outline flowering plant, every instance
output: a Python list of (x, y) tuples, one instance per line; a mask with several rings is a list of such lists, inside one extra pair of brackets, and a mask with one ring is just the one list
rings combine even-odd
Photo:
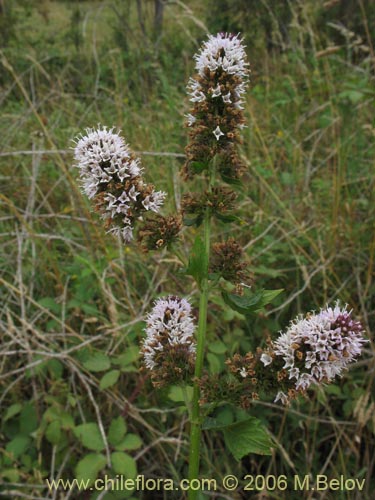
[[(238, 193), (230, 186), (241, 186), (241, 177), (247, 167), (238, 150), (245, 121), (243, 113), (244, 95), (248, 84), (249, 68), (243, 43), (239, 35), (221, 33), (209, 37), (195, 57), (196, 74), (189, 80), (188, 86), (191, 108), (186, 116), (189, 135), (183, 172), (186, 181), (200, 180), (200, 191), (184, 193), (180, 215), (161, 216), (159, 212), (166, 195), (144, 181), (139, 161), (130, 150), (120, 135), (105, 127), (87, 131), (87, 135), (78, 139), (75, 151), (76, 164), (80, 169), (83, 190), (92, 201), (95, 209), (105, 221), (108, 232), (120, 236), (126, 243), (135, 238), (145, 251), (172, 246), (177, 243), (182, 225), (195, 226), (198, 232), (184, 270), (186, 275), (193, 277), (199, 290), (198, 322), (196, 326), (192, 307), (187, 299), (173, 296), (158, 299), (148, 317), (141, 349), (145, 370), (149, 372), (155, 387), (176, 384), (193, 386), (192, 397), (186, 401), (191, 423), (189, 466), (189, 479), (198, 478), (202, 428), (222, 431), (226, 444), (235, 457), (239, 458), (251, 452), (270, 453), (273, 443), (260, 421), (251, 417), (225, 423), (214, 418), (216, 409), (225, 402), (247, 411), (254, 400), (271, 396), (274, 401), (287, 405), (300, 394), (305, 395), (310, 386), (334, 381), (362, 352), (364, 329), (360, 322), (352, 318), (352, 312), (338, 302), (333, 306), (297, 319), (276, 340), (268, 339), (266, 346), (244, 354), (236, 353), (226, 361), (227, 374), (218, 376), (209, 372), (204, 366), (209, 295), (220, 292), (223, 303), (242, 315), (250, 316), (258, 313), (279, 294), (282, 290), (266, 290), (252, 291), (253, 277), (241, 245), (233, 238), (213, 242), (213, 222), (227, 224), (237, 220), (234, 211)], [(196, 499), (197, 491), (190, 490), (189, 499)]]

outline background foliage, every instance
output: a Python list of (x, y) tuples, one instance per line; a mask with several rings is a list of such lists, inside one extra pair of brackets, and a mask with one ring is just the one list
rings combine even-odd
[[(243, 32), (253, 73), (246, 108), (248, 120), (242, 152), (249, 166), (240, 195), (239, 220), (234, 235), (244, 244), (259, 288), (285, 289), (266, 313), (249, 322), (217, 300), (210, 306), (207, 363), (212, 372), (221, 373), (226, 358), (238, 349), (244, 353), (284, 327), (297, 313), (318, 308), (339, 298), (355, 309), (373, 339), (374, 319), (375, 202), (374, 197), (374, 54), (375, 8), (371, 1), (357, 0), (276, 2), (271, 0), (150, 1), (49, 1), (1, 0), (0, 5), (0, 35), (1, 57), (0, 86), (1, 246), (0, 497), (19, 498), (97, 498), (99, 493), (49, 493), (43, 479), (125, 474), (180, 479), (187, 476), (187, 430), (183, 399), (178, 388), (157, 392), (139, 370), (138, 347), (144, 325), (143, 320), (155, 297), (167, 293), (185, 294), (193, 287), (190, 278), (178, 275), (179, 261), (167, 254), (144, 255), (132, 246), (124, 248), (106, 234), (77, 187), (70, 148), (72, 138), (86, 127), (99, 123), (120, 127), (133, 149), (141, 152), (148, 179), (169, 193), (167, 211), (178, 209), (183, 187), (179, 174), (186, 137), (182, 124), (186, 110), (185, 85), (193, 69), (192, 56), (208, 31)], [(278, 446), (271, 458), (251, 455), (237, 462), (226, 452), (221, 434), (205, 433), (202, 474), (218, 479), (226, 474), (325, 475), (366, 478), (365, 489), (358, 498), (369, 498), (374, 490), (374, 436), (375, 430), (374, 351), (371, 343), (362, 358), (342, 380), (287, 409), (262, 401), (250, 411), (268, 425)], [(107, 494), (99, 498), (171, 498), (169, 492)], [(356, 498), (356, 492), (324, 492), (322, 498)], [(190, 227), (184, 232), (182, 249), (186, 259), (193, 235)], [(218, 498), (247, 498), (242, 491)], [(299, 498), (301, 493), (288, 490), (284, 498)], [(223, 237), (227, 227), (218, 225), (216, 233)]]

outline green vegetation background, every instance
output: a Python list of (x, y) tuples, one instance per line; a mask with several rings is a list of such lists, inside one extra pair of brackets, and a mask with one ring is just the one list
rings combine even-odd
[[(244, 0), (170, 1), (51, 1), (1, 0), (0, 7), (0, 133), (1, 223), (0, 327), (0, 496), (7, 498), (69, 498), (69, 493), (54, 496), (46, 489), (45, 478), (102, 477), (104, 473), (180, 479), (187, 476), (188, 427), (179, 389), (156, 391), (139, 370), (138, 346), (143, 334), (143, 320), (155, 297), (168, 293), (191, 294), (193, 303), (197, 295), (189, 278), (178, 275), (179, 262), (167, 253), (143, 255), (134, 246), (124, 247), (107, 235), (77, 186), (77, 172), (72, 165), (71, 139), (86, 128), (100, 124), (119, 127), (132, 148), (141, 154), (147, 178), (169, 194), (166, 211), (175, 211), (186, 188), (178, 175), (187, 134), (183, 124), (188, 107), (184, 88), (193, 70), (193, 56), (207, 32), (240, 31), (244, 35), (252, 70), (246, 108), (248, 122), (242, 152), (249, 162), (238, 209), (241, 220), (232, 231), (244, 246), (259, 287), (285, 290), (268, 312), (251, 322), (224, 307), (218, 297), (210, 306), (207, 365), (212, 372), (222, 373), (225, 359), (235, 351), (244, 353), (262, 343), (268, 334), (275, 335), (297, 314), (340, 300), (352, 307), (372, 337), (374, 325), (375, 204), (374, 195), (374, 72), (375, 6), (367, 0), (330, 1), (300, 0), (289, 2)], [(359, 362), (339, 382), (296, 402), (289, 411), (266, 401), (255, 405), (250, 411), (265, 422), (278, 445), (272, 457), (250, 456), (237, 463), (226, 451), (220, 435), (206, 433), (203, 447), (202, 476), (219, 479), (226, 474), (317, 475), (366, 479), (365, 492), (321, 492), (321, 498), (373, 498), (375, 410), (373, 344), (369, 344)], [(171, 492), (112, 493), (99, 498), (172, 498)], [(182, 253), (187, 257), (193, 234), (189, 227), (182, 236)], [(301, 498), (301, 492), (268, 492), (268, 498)], [(216, 498), (251, 498), (241, 490), (209, 496)], [(70, 498), (97, 498), (99, 493), (75, 491)], [(217, 239), (225, 235), (228, 226), (216, 227)], [(318, 498), (315, 492), (304, 492), (304, 498)]]

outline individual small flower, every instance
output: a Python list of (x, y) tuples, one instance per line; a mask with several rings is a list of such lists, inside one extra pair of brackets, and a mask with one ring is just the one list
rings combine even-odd
[(187, 123), (189, 127), (193, 125), (196, 121), (196, 117), (192, 115), (190, 113), (184, 116), (187, 118)]
[(284, 405), (288, 405), (290, 401), (289, 400), (288, 395), (281, 391), (280, 390), (277, 394), (275, 399), (274, 400), (275, 403), (279, 401)]
[(224, 136), (225, 135), (221, 130), (219, 126), (217, 126), (215, 130), (213, 131), (214, 137), (215, 135), (216, 140), (219, 140), (221, 136)]
[(193, 106), (188, 115), (188, 121), (190, 141), (186, 149), (187, 160), (184, 166), (185, 175), (189, 177), (195, 174), (194, 163), (208, 166), (210, 161), (216, 156), (218, 171), (227, 179), (239, 178), (243, 171), (243, 165), (236, 151), (236, 145), (241, 142), (240, 131), (244, 126), (243, 109), (243, 96), (246, 90), (249, 71), (245, 50), (242, 40), (238, 35), (220, 33), (215, 36), (210, 35), (208, 39), (195, 57), (197, 74), (188, 81), (188, 92)]
[(292, 322), (286, 332), (280, 335), (274, 343), (274, 353), (277, 358), (281, 357), (284, 362), (283, 368), (289, 373), (289, 379), (294, 381), (296, 390), (305, 390), (312, 384), (317, 384), (332, 381), (336, 376), (340, 376), (350, 363), (355, 361), (361, 353), (362, 346), (367, 340), (363, 338), (364, 329), (360, 322), (352, 319), (352, 311), (348, 311), (346, 306), (342, 308), (338, 303), (333, 307), (327, 307), (316, 314), (309, 314), (304, 318), (299, 317)]
[(170, 296), (166, 298), (157, 300), (152, 311), (148, 316), (146, 328), (146, 337), (143, 343), (141, 353), (143, 357), (145, 366), (150, 371), (154, 385), (160, 387), (166, 383), (183, 382), (193, 374), (195, 358), (195, 341), (193, 336), (195, 328), (194, 320), (191, 311), (191, 306), (187, 300), (174, 296)]
[(84, 193), (91, 199), (95, 209), (104, 221), (108, 233), (118, 236), (125, 242), (132, 241), (135, 222), (146, 211), (159, 212), (160, 208), (163, 203), (166, 194), (155, 190), (153, 185), (144, 182), (141, 173), (140, 160), (132, 153), (122, 137), (112, 129), (100, 126), (96, 129), (86, 129), (86, 135), (77, 138), (74, 154), (76, 165), (79, 169)]
[(267, 366), (272, 363), (273, 359), (269, 354), (265, 353), (264, 352), (261, 356), (260, 361), (265, 365), (263, 366)]
[(219, 97), (221, 94), (221, 88), (219, 83), (216, 88), (211, 90), (212, 94), (211, 93), (212, 97)]
[(150, 210), (157, 213), (160, 209), (164, 202), (165, 196), (166, 198), (166, 193), (162, 192), (157, 192), (153, 191), (153, 192), (145, 197), (142, 202), (143, 207), (147, 210)]
[(224, 103), (229, 103), (233, 102), (231, 100), (231, 94), (229, 91), (227, 94), (222, 97)]

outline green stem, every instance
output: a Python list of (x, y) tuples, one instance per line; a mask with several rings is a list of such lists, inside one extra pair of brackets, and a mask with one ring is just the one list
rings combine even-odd
[[(192, 406), (190, 442), (189, 465), (189, 480), (198, 478), (199, 472), (200, 446), (201, 426), (199, 400), (200, 396), (199, 386), (197, 380), (201, 377), (203, 367), (208, 305), (208, 272), (209, 262), (210, 240), (210, 209), (206, 208), (204, 220), (204, 250), (205, 266), (204, 264), (205, 273), (201, 282), (201, 289), (199, 309), (199, 317), (197, 339), (195, 373), (195, 379)], [(198, 491), (189, 490), (188, 496), (189, 500), (196, 500)]]
[[(196, 359), (194, 377), (195, 375), (191, 415), (191, 420), (189, 462), (189, 482), (198, 478), (199, 474), (201, 431), (201, 419), (199, 402), (200, 398), (200, 390), (198, 382), (202, 375), (204, 358), (208, 305), (209, 283), (208, 277), (209, 271), (210, 238), (211, 228), (211, 211), (208, 205), (205, 210), (203, 225), (203, 245), (204, 271), (200, 286), (200, 292), (199, 315), (197, 336)], [(212, 189), (215, 177), (216, 165), (216, 156), (212, 161), (208, 173), (207, 186), (209, 193)], [(196, 500), (199, 492), (191, 489), (189, 489), (188, 494), (188, 500)]]

